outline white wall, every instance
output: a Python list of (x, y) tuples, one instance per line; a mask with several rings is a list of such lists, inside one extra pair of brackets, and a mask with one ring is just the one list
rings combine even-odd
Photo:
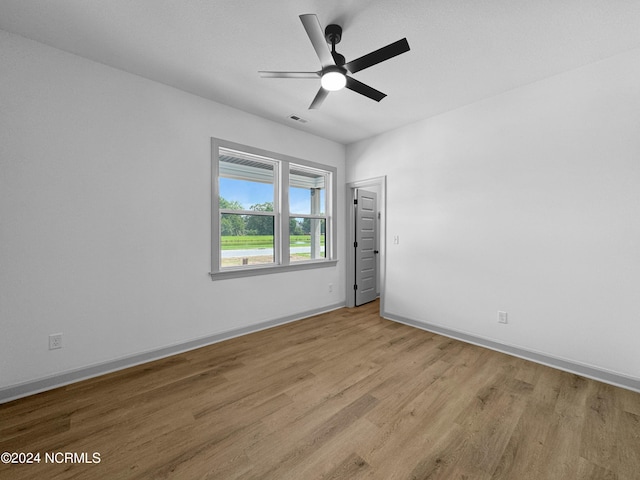
[[(387, 272), (385, 310), (389, 315), (439, 326), (640, 380), (640, 136), (640, 49), (602, 61), (349, 146), (347, 150), (347, 182), (387, 174)], [(508, 311), (509, 325), (497, 324), (497, 310)], [(393, 235), (400, 235), (400, 244), (393, 245)]]
[[(339, 225), (344, 223), (344, 146), (245, 113), (115, 69), (0, 31), (0, 368), (0, 388), (267, 321), (344, 303), (344, 266), (212, 282), (210, 278), (210, 136), (338, 167)], [(63, 350), (48, 351), (48, 334), (64, 332)], [(339, 240), (338, 257), (344, 258), (344, 241)], [(328, 283), (334, 283), (333, 293), (328, 292)]]

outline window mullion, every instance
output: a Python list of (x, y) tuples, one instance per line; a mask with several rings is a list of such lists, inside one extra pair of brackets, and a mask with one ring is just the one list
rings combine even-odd
[(282, 161), (280, 165), (280, 195), (281, 205), (280, 209), (281, 215), (281, 222), (280, 235), (281, 241), (282, 263), (284, 265), (290, 265), (290, 249), (289, 226), (290, 221), (289, 204), (289, 162)]
[(281, 235), (281, 201), (280, 197), (281, 181), (281, 175), (282, 167), (280, 162), (275, 162), (274, 167), (275, 170), (274, 175), (274, 201), (273, 199), (274, 207), (274, 261), (276, 265), (281, 265), (282, 259), (281, 246), (282, 242)]

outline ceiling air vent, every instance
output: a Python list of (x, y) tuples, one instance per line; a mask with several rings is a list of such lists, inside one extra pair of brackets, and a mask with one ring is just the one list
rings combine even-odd
[(288, 118), (300, 123), (307, 123), (307, 120), (304, 119), (295, 114), (291, 114)]

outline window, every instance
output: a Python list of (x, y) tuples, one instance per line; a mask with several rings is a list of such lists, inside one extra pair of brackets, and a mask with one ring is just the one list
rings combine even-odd
[(276, 224), (275, 181), (279, 165), (246, 153), (220, 147), (218, 157), (218, 175), (219, 197), (220, 268), (248, 265), (275, 264), (275, 230)]
[(296, 164), (289, 164), (289, 222), (290, 262), (322, 259), (326, 258), (326, 225), (327, 221), (326, 194), (326, 187), (328, 180), (329, 172), (309, 168)]
[(335, 265), (335, 168), (321, 165), (213, 138), (212, 143), (212, 279), (226, 278)]

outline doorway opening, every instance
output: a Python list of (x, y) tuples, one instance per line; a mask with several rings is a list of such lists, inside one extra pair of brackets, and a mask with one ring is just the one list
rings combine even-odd
[(380, 312), (384, 312), (384, 302), (386, 255), (386, 176), (353, 182), (347, 184), (347, 214), (349, 230), (347, 241), (347, 274), (346, 289), (347, 307), (353, 307), (367, 303), (379, 298)]

